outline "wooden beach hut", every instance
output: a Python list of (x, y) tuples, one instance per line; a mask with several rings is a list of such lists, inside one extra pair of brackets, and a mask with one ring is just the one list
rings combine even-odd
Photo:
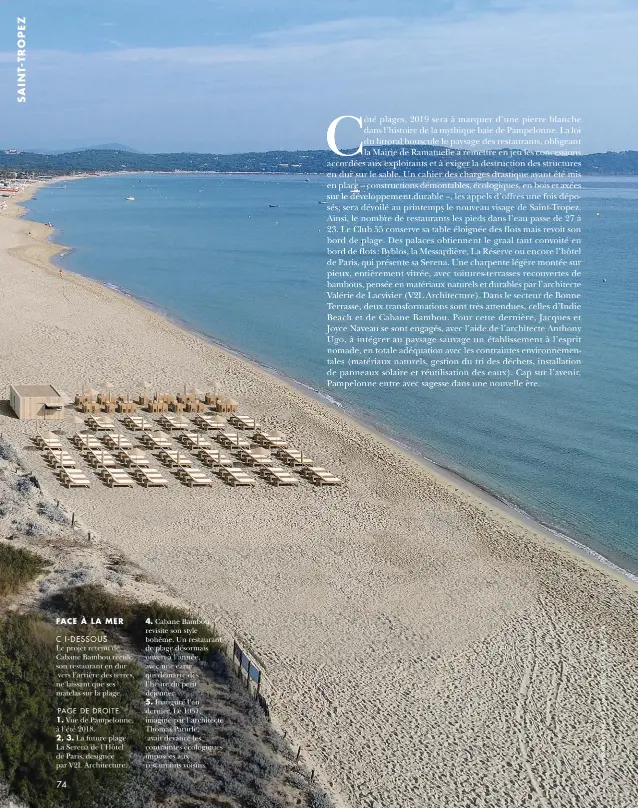
[(29, 385), (9, 385), (9, 403), (18, 418), (22, 420), (40, 418), (51, 420), (62, 420), (64, 416), (64, 407), (68, 403), (66, 395), (51, 385), (45, 384), (33, 384)]

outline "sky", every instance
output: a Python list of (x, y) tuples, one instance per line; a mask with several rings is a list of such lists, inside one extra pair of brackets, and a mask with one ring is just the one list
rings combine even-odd
[[(228, 153), (253, 150), (326, 148), (327, 125), (339, 115), (582, 116), (584, 152), (638, 149), (638, 107), (635, 103), (635, 78), (638, 73), (638, 0), (335, 0), (190, 0), (186, 3), (153, 0), (0, 0), (0, 148), (62, 149), (117, 142), (145, 152), (190, 151)], [(16, 17), (26, 17), (26, 103), (16, 102)]]

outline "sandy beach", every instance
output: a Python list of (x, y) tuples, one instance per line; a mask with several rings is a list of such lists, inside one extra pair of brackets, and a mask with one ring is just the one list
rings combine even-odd
[[(33, 186), (0, 212), (0, 370), (3, 382), (0, 430), (37, 476), (43, 488), (70, 507), (98, 541), (118, 549), (182, 599), (241, 638), (264, 668), (269, 702), (279, 723), (294, 735), (342, 805), (351, 808), (634, 808), (638, 803), (638, 594), (635, 584), (572, 551), (450, 476), (443, 476), (339, 412), (241, 358), (185, 330), (115, 291), (52, 266), (48, 260), (61, 248), (48, 242), (50, 227), (18, 218)], [(218, 385), (240, 402), (242, 411), (283, 432), (346, 483), (334, 489), (305, 484), (282, 490), (260, 481), (252, 490), (237, 490), (216, 481), (212, 489), (192, 490), (173, 481), (166, 490), (108, 489), (91, 473), (91, 490), (65, 490), (32, 446), (35, 425), (9, 416), (8, 384), (51, 383), (73, 395), (85, 385), (101, 389), (108, 380), (121, 392), (139, 392), (144, 382), (164, 391)], [(74, 431), (70, 411), (64, 429)]]

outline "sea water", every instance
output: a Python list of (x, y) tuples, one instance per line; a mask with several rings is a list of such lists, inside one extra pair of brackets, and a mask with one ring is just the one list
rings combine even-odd
[[(638, 178), (592, 178), (583, 183), (584, 239), (583, 377), (562, 379), (535, 389), (349, 390), (335, 394), (326, 388), (326, 224), (325, 179), (319, 176), (183, 175), (118, 175), (47, 186), (28, 204), (32, 219), (54, 223), (58, 239), (75, 249), (60, 260), (64, 267), (124, 290), (233, 349), (334, 399), (365, 421), (440, 464), (459, 473), (546, 524), (578, 540), (620, 566), (638, 573), (638, 361)], [(212, 380), (188, 380), (201, 385)]]

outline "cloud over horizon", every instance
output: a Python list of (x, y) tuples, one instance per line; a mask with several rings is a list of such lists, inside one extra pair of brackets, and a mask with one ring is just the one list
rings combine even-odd
[[(416, 17), (366, 15), (355, 19), (341, 17), (259, 31), (236, 42), (202, 45), (127, 46), (120, 42), (85, 53), (46, 48), (29, 51), (28, 104), (12, 104), (14, 71), (0, 67), (0, 88), (7, 114), (4, 123), (5, 138), (29, 147), (45, 122), (50, 138), (97, 141), (118, 140), (144, 150), (240, 151), (247, 149), (323, 147), (326, 126), (336, 115), (454, 114), (458, 115), (535, 114), (581, 115), (585, 118), (584, 145), (587, 151), (638, 147), (636, 111), (628, 103), (637, 66), (638, 8), (621, 0), (599, 11), (591, 3), (576, 6), (569, 2), (540, 10), (538, 3), (496, 0), (480, 8), (474, 3), (456, 3), (440, 13)], [(15, 64), (15, 55), (0, 52), (1, 65)]]

